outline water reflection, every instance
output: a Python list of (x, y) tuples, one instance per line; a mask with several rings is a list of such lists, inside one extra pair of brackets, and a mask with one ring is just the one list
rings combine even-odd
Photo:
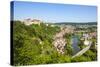
[(72, 42), (73, 54), (72, 52), (73, 55), (80, 51), (80, 49), (78, 45), (78, 36), (74, 35), (72, 38)]

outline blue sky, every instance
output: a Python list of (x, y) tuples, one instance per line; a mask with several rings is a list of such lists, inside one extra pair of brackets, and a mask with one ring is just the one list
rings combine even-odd
[(92, 22), (97, 21), (97, 7), (95, 6), (76, 5), (66, 4), (58, 4), (44, 3), (30, 2), (14, 1), (14, 20), (21, 20), (29, 18), (36, 19), (38, 19), (49, 22)]

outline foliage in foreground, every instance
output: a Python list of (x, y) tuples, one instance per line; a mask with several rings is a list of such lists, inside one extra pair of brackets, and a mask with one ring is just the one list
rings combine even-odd
[[(90, 50), (86, 53), (83, 55), (79, 57), (77, 57), (73, 59), (71, 59), (72, 50), (71, 49), (71, 45), (67, 45), (69, 44), (67, 44), (65, 52), (65, 54), (63, 55), (58, 54), (58, 53), (52, 44), (53, 39), (53, 35), (54, 35), (61, 30), (60, 29), (60, 28), (56, 26), (55, 27), (47, 26), (46, 25), (42, 23), (39, 25), (33, 25), (27, 26), (22, 23), (19, 21), (14, 21), (13, 24), (13, 47), (14, 55), (13, 53), (14, 59), (13, 57), (14, 65), (22, 65), (37, 64), (44, 64), (59, 63), (77, 62), (86, 61), (91, 61), (96, 60), (95, 57), (96, 59), (95, 53)], [(71, 38), (69, 37), (71, 36), (67, 35), (64, 37)], [(70, 44), (70, 43), (68, 38), (67, 40), (69, 43)]]

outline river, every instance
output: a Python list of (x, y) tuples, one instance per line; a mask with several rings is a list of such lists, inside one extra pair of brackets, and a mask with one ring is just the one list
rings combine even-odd
[(78, 36), (75, 35), (73, 36), (71, 42), (72, 40), (72, 45), (73, 51), (72, 55), (75, 55), (78, 51), (79, 53), (80, 49), (78, 45), (79, 39), (78, 41)]

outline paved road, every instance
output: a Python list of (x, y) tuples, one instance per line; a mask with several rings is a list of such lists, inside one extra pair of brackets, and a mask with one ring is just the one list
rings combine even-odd
[(83, 54), (88, 50), (90, 50), (88, 49), (92, 46), (91, 45), (90, 43), (86, 48), (83, 49), (73, 56), (71, 57), (74, 58)]

